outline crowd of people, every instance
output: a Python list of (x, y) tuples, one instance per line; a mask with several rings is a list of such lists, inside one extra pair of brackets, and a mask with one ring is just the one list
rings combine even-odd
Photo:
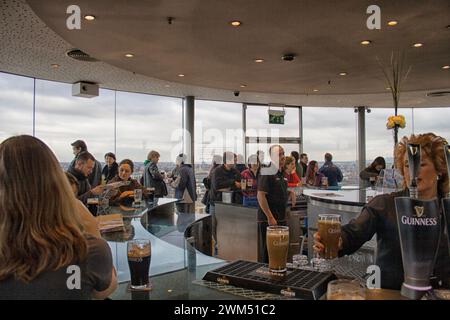
[[(179, 154), (176, 159), (176, 168), (167, 180), (157, 167), (160, 155), (157, 151), (149, 151), (141, 181), (132, 178), (134, 163), (128, 159), (123, 159), (117, 165), (114, 153), (105, 153), (105, 168), (88, 152), (86, 144), (79, 139), (72, 144), (75, 157), (65, 174), (56, 157), (47, 145), (35, 137), (23, 135), (5, 139), (0, 146), (0, 297), (36, 298), (37, 293), (40, 298), (63, 299), (106, 298), (117, 288), (117, 278), (109, 246), (101, 237), (95, 220), (85, 206), (87, 198), (102, 194), (106, 183), (130, 182), (119, 187), (117, 193), (109, 200), (115, 205), (137, 188), (153, 188), (156, 197), (167, 196), (166, 181), (173, 186), (178, 199), (177, 208), (180, 212), (194, 212), (197, 197), (194, 171), (185, 154)], [(214, 220), (215, 203), (222, 200), (223, 191), (235, 191), (233, 201), (258, 208), (258, 227), (260, 239), (265, 239), (267, 225), (286, 225), (286, 209), (289, 198), (295, 205), (295, 198), (290, 188), (300, 186), (337, 186), (343, 179), (342, 171), (332, 162), (333, 157), (329, 152), (324, 155), (325, 162), (320, 169), (316, 160), (308, 161), (307, 155), (293, 152), (287, 157), (282, 146), (274, 145), (269, 148), (270, 163), (264, 163), (264, 154), (261, 150), (248, 158), (248, 166), (237, 166), (238, 157), (233, 152), (225, 152), (222, 157), (215, 156), (212, 168), (204, 181), (208, 191), (204, 200)], [(382, 284), (384, 288), (399, 289), (403, 276), (403, 270), (394, 204), (395, 197), (408, 194), (409, 176), (406, 145), (411, 142), (421, 145), (423, 152), (417, 190), (421, 199), (441, 199), (448, 194), (449, 182), (443, 151), (444, 139), (431, 133), (404, 138), (396, 147), (396, 166), (405, 178), (404, 189), (400, 192), (377, 196), (366, 205), (358, 217), (342, 227), (339, 256), (353, 253), (376, 234), (378, 243), (377, 265), (382, 267)], [(447, 242), (441, 241), (434, 274), (439, 283), (449, 286), (449, 261)], [(81, 267), (81, 290), (67, 290), (66, 283), (68, 268), (74, 265)], [(379, 157), (367, 168), (361, 172), (361, 178), (371, 182), (386, 167), (385, 160)], [(324, 247), (317, 232), (314, 236), (314, 250), (321, 252)], [(259, 254), (267, 261), (266, 243), (262, 240)], [(446, 239), (447, 235), (443, 231), (442, 238)]]

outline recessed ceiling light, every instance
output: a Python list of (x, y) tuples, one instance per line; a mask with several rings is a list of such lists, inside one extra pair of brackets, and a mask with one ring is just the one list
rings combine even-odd
[(346, 76), (347, 74), (347, 72), (340, 72), (339, 75), (342, 76)]
[(443, 68), (441, 69), (447, 70), (445, 69), (450, 69), (450, 65), (445, 65), (441, 67)]
[(166, 83), (165, 87), (168, 88), (171, 86), (167, 84)]
[(96, 19), (97, 18), (93, 15), (85, 15), (84, 18), (85, 20), (92, 21)]
[(423, 46), (423, 44), (421, 43), (416, 43), (412, 45), (414, 46), (412, 47), (418, 48)]
[(254, 62), (259, 63), (260, 63), (264, 62), (264, 59), (258, 58), (254, 60)]
[(186, 75), (182, 74), (178, 74), (178, 77), (184, 77)]
[(54, 68), (58, 68), (61, 66), (58, 64), (51, 64), (51, 67)]
[(241, 26), (242, 22), (240, 21), (234, 20), (236, 21), (232, 21), (231, 20), (230, 25), (234, 27), (238, 27)]
[(318, 92), (320, 90), (317, 89), (313, 89), (313, 92)]
[(134, 54), (128, 53), (124, 55), (126, 56), (125, 57), (129, 58), (133, 58), (134, 56)]
[(389, 87), (384, 88), (387, 90), (391, 90), (391, 88)]
[(243, 88), (247, 87), (247, 85), (243, 84), (241, 84), (240, 87)]
[(394, 20), (392, 20), (387, 23), (389, 26), (396, 26), (398, 23), (398, 21)]
[(372, 41), (370, 40), (365, 40), (361, 41), (361, 44), (364, 45), (368, 45), (372, 43)]

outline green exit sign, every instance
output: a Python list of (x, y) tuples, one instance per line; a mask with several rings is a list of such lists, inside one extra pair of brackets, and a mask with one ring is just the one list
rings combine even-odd
[(269, 114), (269, 124), (284, 124), (284, 114)]

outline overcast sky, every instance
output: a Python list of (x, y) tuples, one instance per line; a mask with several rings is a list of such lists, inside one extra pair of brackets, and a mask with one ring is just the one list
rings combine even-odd
[[(92, 99), (71, 97), (71, 85), (47, 81), (36, 80), (36, 136), (48, 144), (56, 154), (60, 161), (70, 161), (73, 157), (70, 143), (78, 139), (86, 140), (90, 152), (103, 161), (103, 155), (107, 152), (114, 151), (114, 90), (100, 90), (100, 96)], [(181, 150), (182, 99), (121, 92), (117, 92), (116, 150), (118, 159), (129, 158), (135, 161), (144, 161), (148, 152), (153, 148), (161, 153), (161, 161), (172, 161)], [(335, 161), (351, 161), (357, 158), (356, 115), (351, 108), (329, 108), (303, 107), (303, 133), (304, 151), (309, 154), (309, 159), (322, 161), (324, 152), (333, 152)], [(237, 130), (242, 129), (242, 105), (237, 103), (202, 101), (196, 101), (195, 117), (196, 153), (196, 161), (210, 161), (212, 153), (221, 153), (226, 148), (242, 154), (242, 137)], [(32, 134), (33, 112), (33, 79), (0, 73), (0, 141), (14, 134)], [(367, 159), (370, 160), (379, 155), (392, 157), (393, 133), (385, 127), (387, 117), (393, 114), (393, 109), (372, 109), (372, 113), (366, 114), (366, 137)], [(278, 134), (283, 137), (298, 136), (298, 109), (286, 109), (285, 125), (269, 125), (267, 107), (254, 107), (247, 108), (247, 136)], [(450, 108), (442, 109), (414, 109), (414, 132), (434, 132), (450, 140)], [(405, 115), (408, 127), (400, 130), (400, 135), (410, 135), (413, 129), (412, 113), (411, 109), (401, 109), (400, 113)], [(286, 146), (287, 152), (296, 149), (296, 145)], [(250, 150), (265, 149), (263, 145)]]

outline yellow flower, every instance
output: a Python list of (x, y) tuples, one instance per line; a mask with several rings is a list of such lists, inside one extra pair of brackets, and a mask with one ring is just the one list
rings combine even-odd
[(405, 128), (406, 126), (406, 121), (404, 116), (402, 115), (398, 115), (396, 116), (389, 116), (388, 119), (386, 126), (389, 129), (393, 129), (396, 125), (401, 128)]

